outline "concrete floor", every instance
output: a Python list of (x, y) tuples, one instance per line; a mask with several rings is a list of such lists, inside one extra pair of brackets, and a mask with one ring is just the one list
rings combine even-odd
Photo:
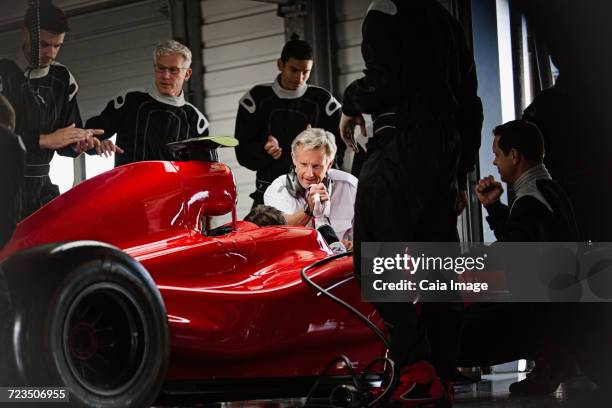
[(577, 378), (566, 384), (562, 384), (553, 395), (542, 397), (514, 397), (509, 394), (508, 388), (511, 383), (524, 378), (526, 374), (518, 374), (498, 374), (483, 376), (483, 381), (476, 384), (456, 388), (455, 392), (456, 402), (454, 406), (460, 407), (483, 408), (495, 407), (506, 408), (591, 408), (610, 407), (612, 404), (607, 403), (603, 404), (600, 401), (602, 394), (599, 390), (594, 390), (594, 386), (584, 378)]
[[(514, 397), (509, 394), (508, 388), (511, 383), (524, 378), (525, 374), (496, 374), (483, 376), (483, 380), (477, 384), (455, 387), (455, 393), (456, 401), (453, 407), (486, 408), (604, 408), (612, 407), (612, 402), (607, 400), (607, 390), (595, 390), (591, 383), (583, 378), (578, 378), (567, 384), (562, 384), (554, 394), (549, 396), (533, 398), (521, 397)], [(303, 407), (304, 399), (284, 399), (282, 400), (269, 400), (230, 402), (198, 405), (203, 408), (284, 408)], [(318, 401), (311, 407), (329, 407), (324, 402)]]

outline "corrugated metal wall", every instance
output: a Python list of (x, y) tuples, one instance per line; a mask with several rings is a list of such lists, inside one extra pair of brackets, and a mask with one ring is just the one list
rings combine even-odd
[(149, 0), (74, 17), (71, 21), (72, 29), (61, 52), (60, 59), (72, 71), (80, 86), (79, 104), (83, 118), (88, 118), (99, 113), (110, 99), (129, 88), (151, 88), (154, 82), (152, 53), (157, 42), (171, 38), (171, 29), (169, 20), (161, 11), (166, 2), (162, 0)]
[(365, 67), (362, 59), (360, 47), (362, 38), (361, 33), (361, 24), (369, 4), (371, 0), (335, 0), (335, 7), (336, 19), (335, 30), (337, 49), (336, 57), (338, 78), (336, 83), (338, 84), (337, 94), (341, 95), (348, 84), (362, 75), (362, 71)]
[[(201, 4), (203, 23), (202, 27), (205, 100), (205, 110), (210, 122), (210, 130), (212, 135), (233, 135), (236, 115), (239, 100), (246, 91), (256, 84), (271, 82), (277, 74), (276, 62), (284, 43), (284, 20), (276, 15), (277, 5), (247, 0), (203, 0)], [(255, 174), (237, 163), (233, 149), (220, 149), (220, 160), (231, 166), (235, 176), (238, 190), (238, 216), (243, 217), (249, 211), (252, 201), (248, 196), (254, 189)]]

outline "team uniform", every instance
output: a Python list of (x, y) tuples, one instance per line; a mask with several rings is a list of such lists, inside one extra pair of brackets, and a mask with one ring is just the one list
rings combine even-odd
[[(82, 123), (76, 97), (78, 86), (73, 76), (66, 67), (58, 63), (53, 63), (48, 67), (40, 69), (29, 68), (23, 56), (20, 54), (16, 60), (0, 60), (0, 90), (12, 104), (16, 114), (16, 122), (15, 133), (21, 136), (27, 150), (21, 201), (21, 213), (18, 219), (23, 219), (54, 198), (59, 195), (59, 188), (50, 181), (49, 174), (49, 164), (56, 150), (40, 148), (39, 142), (41, 134), (48, 134), (74, 123), (76, 127), (81, 127)], [(69, 146), (57, 151), (62, 155), (76, 157), (77, 153)]]
[(107, 139), (117, 134), (116, 145), (124, 149), (124, 154), (115, 154), (115, 166), (146, 160), (173, 160), (178, 159), (167, 149), (166, 144), (190, 138), (207, 136), (209, 124), (205, 116), (193, 105), (185, 101), (183, 93), (177, 97), (162, 95), (156, 89), (149, 93), (142, 91), (130, 91), (123, 95), (118, 96), (109, 102), (101, 114), (92, 118), (87, 121), (87, 127), (103, 129), (105, 133), (103, 138)]
[[(465, 189), (467, 173), (473, 169), (480, 144), (480, 134), (483, 118), (481, 102), (476, 93), (477, 83), (474, 62), (461, 26), (440, 4), (432, 0), (398, 1), (378, 0), (371, 3), (362, 26), (362, 54), (366, 65), (365, 76), (352, 82), (345, 91), (342, 110), (346, 115), (371, 114), (374, 120), (373, 135), (367, 144), (368, 156), (359, 175), (354, 229), (355, 271), (360, 276), (360, 242), (422, 242), (457, 241), (455, 202), (458, 188)], [(376, 307), (390, 327), (392, 356), (401, 367), (427, 357), (431, 348), (431, 358), (439, 375), (444, 378), (450, 378), (455, 372), (456, 347), (460, 323), (460, 312), (441, 304), (428, 303), (423, 306), (424, 326), (418, 323), (413, 303), (378, 303)]]
[[(236, 119), (235, 136), (240, 143), (236, 148), (237, 159), (240, 164), (256, 172), (256, 191), (250, 195), (254, 200), (254, 205), (263, 204), (263, 195), (267, 187), (278, 177), (289, 172), (292, 165), (291, 144), (295, 137), (310, 125), (314, 128), (322, 128), (334, 134), (338, 148), (336, 164), (341, 167), (345, 148), (339, 137), (340, 104), (329, 92), (322, 88), (306, 84), (295, 90), (287, 90), (281, 87), (278, 77), (273, 83), (255, 86), (241, 98)], [(275, 136), (282, 150), (281, 158), (276, 160), (265, 152), (264, 147), (269, 135)]]
[[(461, 366), (493, 365), (524, 358), (537, 360), (536, 370), (552, 368), (550, 379), (557, 377), (561, 381), (572, 375), (576, 362), (571, 358), (576, 334), (581, 335), (577, 321), (583, 320), (585, 313), (579, 304), (568, 302), (548, 303), (486, 303), (474, 304), (468, 309), (461, 344)], [(488, 213), (487, 222), (499, 242), (578, 242), (580, 236), (570, 201), (565, 192), (556, 181), (552, 179), (545, 166), (541, 164), (524, 172), (513, 184), (514, 198), (509, 207), (497, 201), (486, 208)], [(534, 388), (534, 380), (517, 382), (509, 388), (512, 393), (523, 393), (541, 388)], [(556, 389), (558, 382), (551, 381), (549, 393)]]

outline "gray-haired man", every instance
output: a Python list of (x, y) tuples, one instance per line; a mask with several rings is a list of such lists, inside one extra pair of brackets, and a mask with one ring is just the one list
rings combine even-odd
[(185, 46), (174, 40), (168, 40), (157, 45), (154, 52), (154, 61), (155, 87), (151, 92), (141, 91), (130, 91), (111, 100), (101, 114), (88, 120), (86, 125), (104, 129), (105, 133), (104, 138), (109, 138), (117, 134), (116, 145), (122, 148), (123, 153), (115, 157), (115, 166), (146, 160), (170, 160), (175, 159), (166, 148), (166, 144), (184, 139), (208, 135), (208, 121), (199, 109), (184, 100), (183, 85), (191, 76), (191, 51)]
[(324, 129), (308, 127), (295, 138), (291, 145), (291, 155), (294, 167), (288, 174), (277, 177), (264, 192), (264, 203), (281, 211), (288, 225), (301, 226), (309, 225), (320, 231), (330, 245), (340, 240), (347, 249), (352, 249), (352, 235), (354, 212), (354, 205), (357, 188), (357, 178), (350, 174), (336, 169), (331, 169), (337, 149), (334, 135)]

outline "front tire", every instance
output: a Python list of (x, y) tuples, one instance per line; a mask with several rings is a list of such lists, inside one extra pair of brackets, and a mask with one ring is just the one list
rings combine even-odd
[(46, 275), (42, 287), (37, 287), (37, 299), (21, 293), (19, 299), (30, 303), (31, 307), (23, 303), (16, 315), (23, 327), (14, 338), (17, 358), (17, 369), (26, 384), (42, 386), (55, 385), (69, 387), (71, 405), (86, 407), (146, 407), (153, 403), (161, 388), (169, 360), (169, 339), (166, 312), (159, 292), (147, 272), (134, 260), (106, 255), (98, 259), (81, 261), (66, 270), (62, 261), (50, 273), (38, 270), (38, 275)]

